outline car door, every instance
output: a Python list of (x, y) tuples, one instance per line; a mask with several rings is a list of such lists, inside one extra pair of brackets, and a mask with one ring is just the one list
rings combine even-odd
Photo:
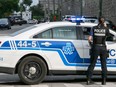
[[(107, 48), (109, 51), (109, 57), (106, 59), (107, 63), (108, 71), (116, 71), (116, 32), (115, 32), (111, 30), (110, 31), (110, 35), (107, 37), (106, 42)], [(83, 27), (83, 36), (82, 41), (84, 49), (84, 64), (86, 69), (87, 69), (89, 64), (90, 64), (90, 48), (91, 48), (89, 44), (87, 39), (89, 35), (91, 28), (87, 27)], [(101, 62), (99, 58), (100, 57), (98, 57), (96, 65), (96, 68), (94, 69), (99, 70), (101, 69)]]
[(116, 71), (116, 32), (115, 32), (111, 30), (110, 29), (110, 34), (108, 38), (107, 36), (106, 42), (107, 48), (109, 51), (109, 57), (107, 59), (107, 63), (108, 71)]
[(83, 56), (84, 54), (83, 60), (84, 58), (84, 62), (85, 68), (88, 68), (88, 66), (90, 63), (90, 48), (91, 48), (88, 42), (88, 37), (90, 34), (91, 28), (93, 27), (82, 27), (83, 36), (82, 39), (83, 49), (84, 53)]
[(81, 39), (80, 41), (79, 29), (81, 28), (74, 26), (63, 26), (59, 27), (55, 27), (47, 30), (35, 36), (38, 38), (41, 50), (43, 51), (46, 56), (47, 59), (49, 60), (52, 67), (52, 69), (59, 70), (59, 69), (62, 70), (77, 70), (76, 66), (82, 66), (83, 62), (83, 47)]
[[(90, 50), (91, 48), (88, 42), (88, 38), (90, 34), (90, 32), (92, 28), (93, 27), (83, 27), (82, 31), (83, 29), (83, 36), (82, 40), (84, 52), (84, 58), (83, 56), (84, 61), (85, 69), (86, 70), (90, 64), (91, 60), (91, 56), (90, 58), (91, 55)], [(102, 68), (100, 68), (101, 65), (99, 57), (98, 57), (97, 61), (96, 66), (98, 70)], [(96, 69), (96, 68), (95, 67), (95, 69)]]

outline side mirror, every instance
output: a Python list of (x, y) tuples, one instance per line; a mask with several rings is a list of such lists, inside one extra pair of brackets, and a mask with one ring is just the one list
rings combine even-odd
[(38, 38), (38, 35), (34, 35), (36, 36), (33, 36), (33, 38)]

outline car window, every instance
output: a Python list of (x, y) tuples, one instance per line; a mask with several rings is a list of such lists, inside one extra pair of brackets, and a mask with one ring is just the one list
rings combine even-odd
[(89, 35), (90, 35), (91, 27), (82, 27), (84, 37), (82, 38), (85, 40), (87, 40)]
[(8, 20), (6, 19), (0, 19), (0, 24), (4, 24), (8, 23)]
[(77, 39), (76, 29), (77, 31), (76, 27), (70, 26), (65, 26), (63, 27), (56, 27), (45, 31), (34, 36), (33, 38), (38, 38), (51, 39)]
[(84, 22), (93, 23), (97, 20), (94, 19), (85, 19)]
[(58, 28), (54, 28), (53, 31), (53, 38), (58, 39), (77, 39), (76, 31), (76, 27), (56, 27)]
[[(91, 27), (84, 27), (82, 28), (83, 32), (83, 39), (86, 40), (87, 40), (89, 35), (90, 35)], [(116, 42), (116, 37), (112, 34), (110, 33), (108, 37), (107, 36), (106, 41), (115, 42)]]
[(34, 36), (33, 38), (38, 38), (51, 39), (52, 37), (52, 30), (50, 29), (48, 30), (47, 30)]

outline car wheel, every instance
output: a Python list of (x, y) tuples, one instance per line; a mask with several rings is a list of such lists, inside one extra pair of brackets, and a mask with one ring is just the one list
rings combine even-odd
[(25, 58), (24, 58), (19, 65), (18, 70), (18, 74), (21, 80), (22, 81), (26, 84), (28, 84), (32, 85), (33, 84), (37, 84), (41, 82), (41, 80), (42, 82), (45, 77), (47, 73), (47, 68), (45, 62), (41, 59), (35, 56), (29, 56)]
[(11, 29), (11, 27), (8, 27), (8, 29)]
[(19, 25), (21, 26), (23, 24), (20, 23)]

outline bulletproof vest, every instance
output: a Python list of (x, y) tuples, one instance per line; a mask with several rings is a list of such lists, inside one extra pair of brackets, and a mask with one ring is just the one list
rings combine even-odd
[(101, 44), (105, 45), (106, 36), (107, 32), (107, 28), (103, 26), (96, 26), (95, 28), (94, 26), (93, 33), (93, 44)]

